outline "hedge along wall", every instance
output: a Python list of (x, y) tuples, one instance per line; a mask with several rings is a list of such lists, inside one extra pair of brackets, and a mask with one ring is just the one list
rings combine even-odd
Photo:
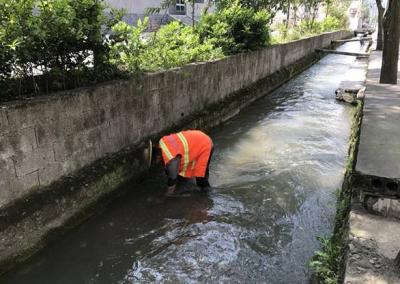
[(344, 31), (338, 31), (308, 38), (285, 44), (272, 46), (255, 52), (240, 54), (212, 62), (190, 64), (181, 68), (150, 74), (124, 81), (115, 81), (87, 88), (83, 88), (46, 97), (42, 97), (0, 105), (0, 207), (31, 193), (49, 184), (63, 176), (69, 175), (109, 153), (114, 153), (128, 146), (134, 145), (147, 136), (156, 134), (180, 122), (183, 118), (192, 115), (240, 90), (312, 53), (315, 49), (328, 46), (332, 41), (346, 37), (348, 33)]

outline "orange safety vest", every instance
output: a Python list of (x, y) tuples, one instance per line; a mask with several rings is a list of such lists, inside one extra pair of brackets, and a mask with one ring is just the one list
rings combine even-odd
[(199, 130), (188, 130), (162, 137), (159, 142), (164, 163), (166, 166), (170, 160), (181, 154), (181, 158), (179, 171), (179, 175), (187, 178), (198, 177), (205, 177), (206, 170), (212, 147), (212, 139)]

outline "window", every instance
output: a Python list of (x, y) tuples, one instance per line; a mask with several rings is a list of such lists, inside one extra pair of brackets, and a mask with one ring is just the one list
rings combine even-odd
[(185, 5), (184, 0), (176, 0), (176, 11), (179, 12), (184, 12), (185, 10)]

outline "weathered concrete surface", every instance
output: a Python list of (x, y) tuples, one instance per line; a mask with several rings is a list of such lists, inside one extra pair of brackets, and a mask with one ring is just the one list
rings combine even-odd
[(372, 83), (367, 86), (363, 120), (359, 150), (358, 160), (356, 169), (360, 174), (391, 178), (400, 178), (400, 92), (400, 86), (396, 85), (384, 85)]
[(344, 283), (400, 283), (400, 272), (394, 261), (400, 250), (400, 223), (398, 219), (400, 215), (400, 201), (395, 199), (400, 197), (399, 187), (400, 169), (400, 85), (393, 85), (379, 84), (382, 53), (375, 51), (371, 53), (366, 84), (362, 125), (355, 170), (351, 177), (351, 185), (353, 193), (349, 222), (349, 250), (347, 258)]
[(357, 93), (358, 91), (359, 90), (365, 86), (365, 82), (363, 81), (342, 81), (339, 86), (340, 89), (344, 89), (347, 92), (353, 92)]
[(367, 53), (362, 53), (346, 52), (334, 50), (322, 49), (316, 49), (317, 52), (322, 52), (326, 53), (335, 54), (351, 56), (356, 56), (358, 58), (365, 58), (369, 57), (369, 54)]
[(379, 84), (381, 53), (376, 51), (372, 53), (368, 71), (363, 119), (356, 170), (360, 174), (380, 177), (393, 178), (397, 179), (400, 178), (400, 85)]
[(376, 284), (381, 283), (383, 284), (400, 283), (400, 275), (394, 261), (400, 249), (400, 243), (399, 239), (400, 233), (400, 223), (395, 220), (391, 220), (383, 217), (373, 215), (368, 213), (363, 209), (355, 210), (353, 209), (350, 214), (349, 221), (350, 230), (349, 235), (349, 254), (346, 267), (346, 274), (344, 284)]
[(365, 192), (372, 195), (395, 198), (400, 197), (400, 189), (399, 185), (400, 173), (400, 91), (400, 85), (379, 84), (379, 80), (382, 56), (381, 52), (375, 51), (371, 55), (367, 78), (365, 96), (363, 119), (356, 167), (353, 179), (354, 186), (361, 189), (361, 195)]
[(363, 120), (359, 150), (358, 160), (356, 170), (361, 174), (382, 177), (400, 179), (400, 93), (400, 86), (392, 85), (368, 84), (365, 102)]
[[(115, 194), (114, 190), (126, 181), (143, 173), (143, 167), (140, 162), (141, 142), (149, 136), (155, 138), (164, 131), (176, 130), (175, 127), (200, 128), (215, 126), (233, 116), (249, 103), (273, 90), (320, 58), (313, 51), (313, 46), (329, 44), (331, 37), (346, 37), (347, 33), (335, 33), (300, 41), (248, 54), (243, 54), (215, 62), (195, 64), (161, 73), (149, 74), (140, 83), (136, 80), (115, 82), (54, 97), (39, 98), (25, 103), (11, 104), (0, 110), (0, 118), (4, 118), (0, 133), (3, 129), (7, 139), (1, 141), (8, 142), (8, 133), (14, 133), (17, 142), (10, 144), (6, 151), (0, 148), (0, 161), (6, 160), (10, 172), (5, 174), (7, 183), (0, 184), (0, 189), (6, 191), (0, 199), (0, 273), (29, 257), (53, 239), (100, 208), (99, 203), (108, 203)], [(72, 172), (53, 172), (46, 183), (39, 183), (41, 187), (25, 188), (19, 196), (14, 189), (21, 185), (18, 181), (11, 187), (17, 176), (13, 171), (17, 172), (27, 166), (11, 159), (14, 150), (21, 157), (27, 157), (38, 149), (38, 145), (48, 140), (52, 147), (48, 148), (50, 161), (45, 157), (41, 163), (31, 162), (32, 167), (48, 165), (51, 170), (52, 158), (64, 165), (75, 164), (68, 170), (79, 169)], [(33, 139), (20, 139), (15, 122), (29, 130)], [(35, 124), (42, 119), (46, 126), (36, 128)], [(91, 147), (95, 147), (95, 155), (87, 157)], [(62, 173), (64, 177), (49, 185), (48, 184)], [(37, 169), (33, 169), (33, 174), (40, 174)], [(93, 164), (91, 158), (100, 158)], [(26, 147), (27, 154), (22, 150), (22, 146)], [(14, 128), (10, 128), (10, 122), (14, 123)], [(118, 154), (108, 154), (117, 150)]]

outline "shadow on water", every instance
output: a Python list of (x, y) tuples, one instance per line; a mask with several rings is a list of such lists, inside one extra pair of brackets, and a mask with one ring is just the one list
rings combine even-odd
[[(155, 171), (151, 178), (138, 185), (132, 183), (132, 193), (108, 207), (106, 211), (94, 217), (78, 228), (44, 250), (29, 263), (7, 274), (0, 282), (5, 283), (184, 283), (307, 283), (309, 275), (307, 263), (318, 245), (316, 236), (330, 233), (332, 226), (334, 191), (341, 186), (350, 130), (350, 107), (334, 102), (334, 91), (342, 80), (362, 81), (365, 76), (365, 65), (351, 57), (329, 55), (275, 92), (251, 105), (226, 124), (210, 133), (215, 143), (215, 153), (211, 166), (210, 179), (215, 188), (209, 195), (195, 194), (185, 198), (164, 198), (165, 177), (161, 171)], [(358, 48), (350, 43), (341, 47), (342, 51)]]

